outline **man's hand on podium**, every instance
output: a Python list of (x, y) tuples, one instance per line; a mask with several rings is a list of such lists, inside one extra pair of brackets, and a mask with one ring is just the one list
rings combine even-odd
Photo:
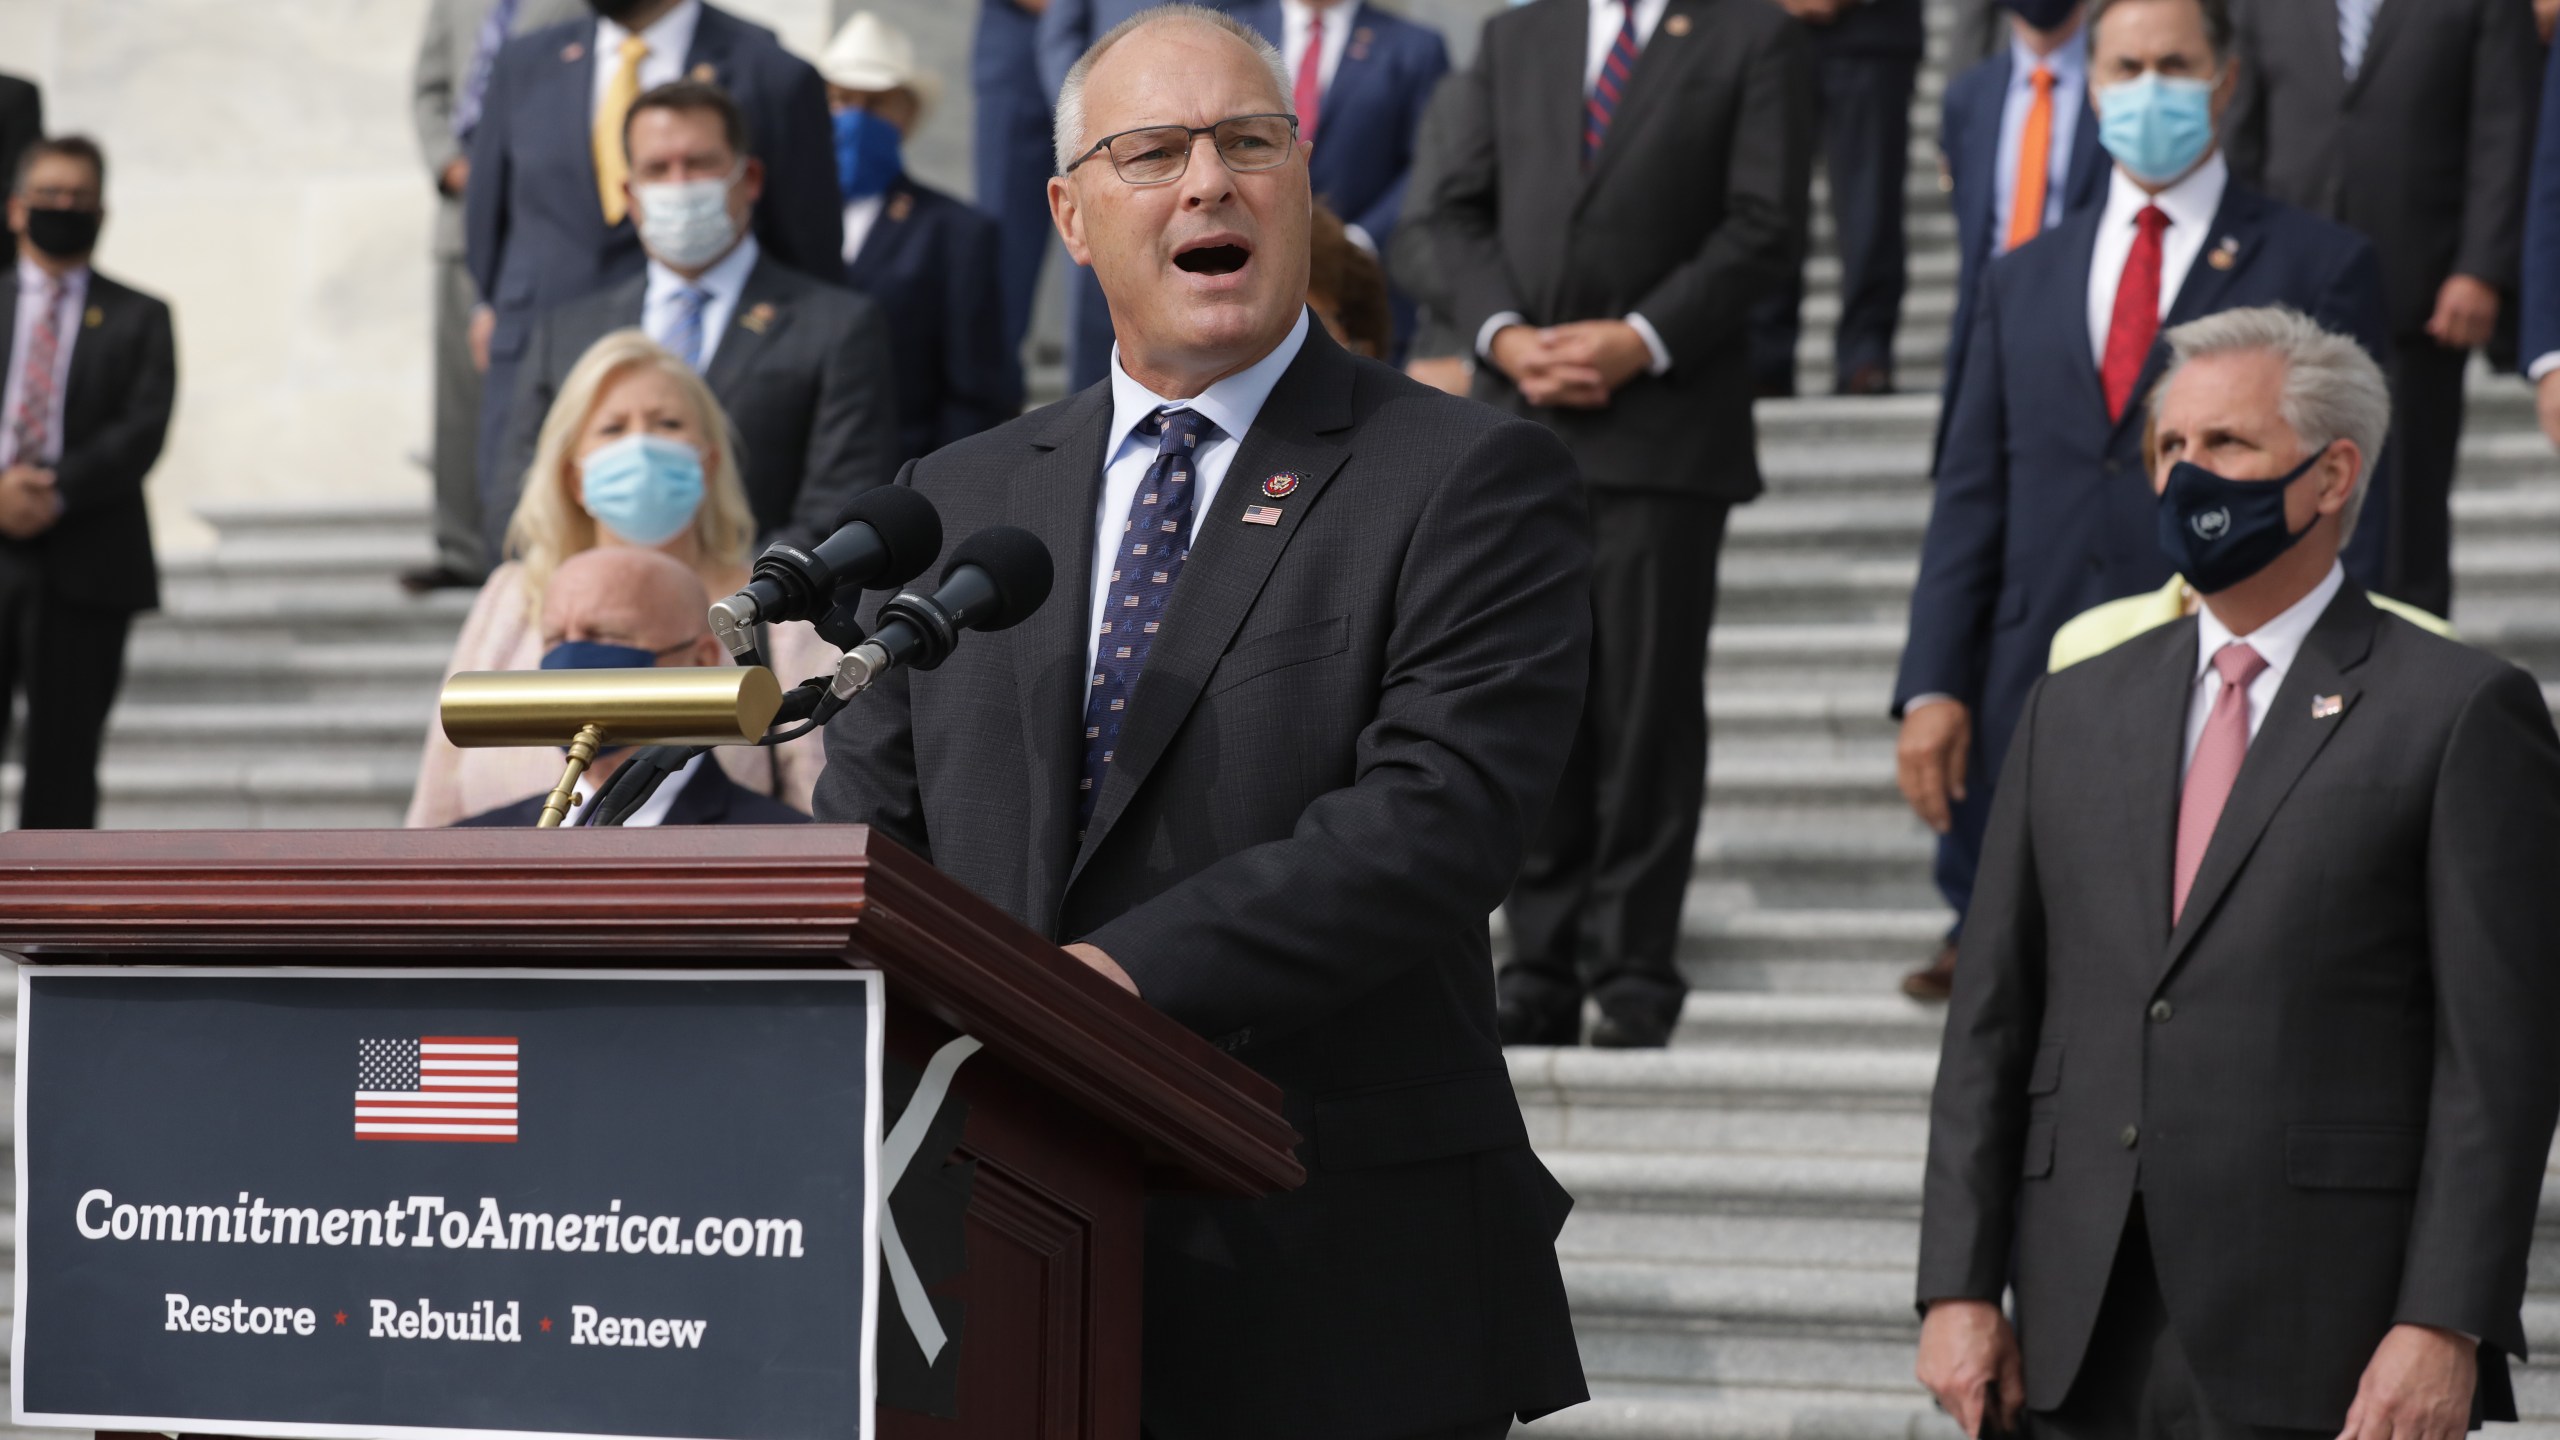
[(1064, 947), (1067, 952), (1134, 995), (1139, 994), (1133, 979), (1107, 954), (1091, 944), (1077, 943)]

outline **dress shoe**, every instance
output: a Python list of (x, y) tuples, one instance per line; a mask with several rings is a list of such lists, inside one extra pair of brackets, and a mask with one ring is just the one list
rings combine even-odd
[(1794, 398), (1797, 392), (1795, 383), (1791, 378), (1783, 380), (1762, 379), (1754, 383), (1754, 399), (1781, 399)]
[(1895, 393), (1890, 370), (1880, 364), (1870, 363), (1859, 366), (1839, 379), (1836, 389), (1837, 394), (1845, 396), (1880, 396)]
[(1561, 1013), (1535, 1006), (1519, 998), (1504, 998), (1497, 1001), (1497, 1026), (1500, 1042), (1504, 1045), (1572, 1046), (1579, 1042), (1579, 1004)]
[(412, 595), (422, 595), (443, 589), (477, 589), (483, 582), (478, 578), (469, 576), (441, 564), (403, 571), (398, 577), (398, 582), (403, 590)]
[(1664, 1048), (1669, 1042), (1674, 1022), (1649, 1014), (1630, 1012), (1604, 1013), (1593, 1028), (1589, 1043), (1595, 1048), (1629, 1049)]
[(1902, 992), (1914, 999), (1931, 1002), (1943, 1002), (1950, 998), (1958, 948), (1954, 942), (1948, 942), (1937, 954), (1928, 965), (1905, 976), (1901, 983)]

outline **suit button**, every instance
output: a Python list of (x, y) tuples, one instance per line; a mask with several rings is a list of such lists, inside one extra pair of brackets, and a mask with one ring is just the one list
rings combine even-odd
[(2119, 1138), (2122, 1147), (2129, 1149), (2135, 1148), (2139, 1138), (2138, 1126), (2128, 1125), (2121, 1130)]
[(2161, 999), (2154, 1002), (2149, 1008), (2148, 1014), (2151, 1021), (2158, 1023), (2166, 1022), (2172, 1018), (2174, 1011), (2172, 1003), (2165, 999)]

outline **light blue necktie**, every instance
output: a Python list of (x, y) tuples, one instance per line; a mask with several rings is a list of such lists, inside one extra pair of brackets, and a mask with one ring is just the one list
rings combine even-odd
[(667, 349), (698, 373), (702, 368), (705, 309), (710, 298), (707, 292), (697, 287), (688, 286), (675, 292), (676, 318), (664, 342)]
[(2344, 77), (2351, 82), (2356, 78), (2365, 55), (2374, 19), (2380, 0), (2338, 0), (2338, 20)]

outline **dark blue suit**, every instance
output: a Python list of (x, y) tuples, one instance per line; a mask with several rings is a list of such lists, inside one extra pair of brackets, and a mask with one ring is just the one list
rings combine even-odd
[(2527, 366), (2542, 356), (2560, 350), (2560, 46), (2555, 46), (2546, 65), (2530, 174), (2522, 259), (2519, 360)]
[[(2100, 603), (2159, 588), (2173, 571), (2156, 543), (2156, 502), (2141, 455), (2145, 411), (2140, 399), (2110, 422), (2087, 321), (2088, 279), (2102, 206), (2071, 214), (2043, 236), (1990, 264), (1972, 321), (1965, 375), (1955, 397), (1893, 702), (1896, 715), (1918, 694), (1945, 693), (1972, 707), (1974, 744), (1954, 831), (1939, 844), (1938, 884), (1960, 917), (1968, 901), (1995, 780), (2029, 689), (2044, 672), (2053, 636), (2067, 620)], [(2378, 259), (2369, 241), (2343, 228), (2234, 185), (2225, 193), (2208, 248), (2229, 250), (2228, 269), (2200, 255), (2181, 286), (2162, 330), (2227, 309), (2283, 303), (2387, 359), (2390, 350)], [(2370, 587), (2381, 569), (2386, 473), (2377, 477), (2346, 565), (2352, 577)], [(2164, 368), (2167, 346), (2157, 343), (2133, 394), (2146, 396)]]
[[(465, 214), (467, 264), (482, 301), (496, 311), (480, 428), (480, 482), (493, 553), (511, 515), (517, 477), (495, 474), (521, 352), (540, 312), (642, 274), (646, 259), (630, 218), (608, 228), (600, 211), (592, 142), (595, 19), (587, 18), (526, 33), (504, 47), (494, 65), (473, 147)], [(706, 76), (725, 88), (745, 112), (751, 148), (766, 172), (754, 228), (766, 256), (828, 283), (842, 283), (841, 214), (823, 82), (808, 64), (785, 51), (770, 31), (705, 4), (684, 65), (687, 76)]]
[[(661, 824), (668, 825), (759, 825), (809, 823), (810, 817), (792, 806), (736, 784), (713, 756), (707, 758), (676, 794)], [(453, 822), (455, 827), (529, 827), (537, 824), (546, 797), (539, 794)], [(575, 816), (564, 824), (577, 824)]]
[[(2012, 53), (2006, 49), (1966, 69), (1949, 83), (1943, 99), (1940, 144), (1946, 170), (1952, 182), (1951, 202), (1958, 230), (1960, 268), (1956, 307), (1947, 350), (1936, 453), (1943, 453), (1947, 426), (1962, 371), (1976, 289), (2001, 240), (1998, 213), (1999, 143), (2007, 93), (2015, 72)], [(2062, 196), (2065, 215), (2104, 202), (2112, 162), (2099, 142), (2096, 115), (2085, 108), (2077, 120)]]
[(997, 221), (1004, 344), (1017, 351), (1028, 328), (1039, 276), (1053, 230), (1046, 199), (1046, 182), (1053, 172), (1051, 91), (1040, 79), (1037, 42), (1039, 17), (1010, 0), (983, 0), (972, 40), (971, 77), (974, 97), (973, 168), (977, 206)]
[(1020, 412), (1023, 388), (1018, 359), (1005, 335), (999, 272), (1000, 235), (996, 222), (971, 206), (900, 176), (884, 197), (883, 207), (845, 275), (851, 286), (875, 300), (886, 314), (894, 365), (899, 464), (1011, 419)]

